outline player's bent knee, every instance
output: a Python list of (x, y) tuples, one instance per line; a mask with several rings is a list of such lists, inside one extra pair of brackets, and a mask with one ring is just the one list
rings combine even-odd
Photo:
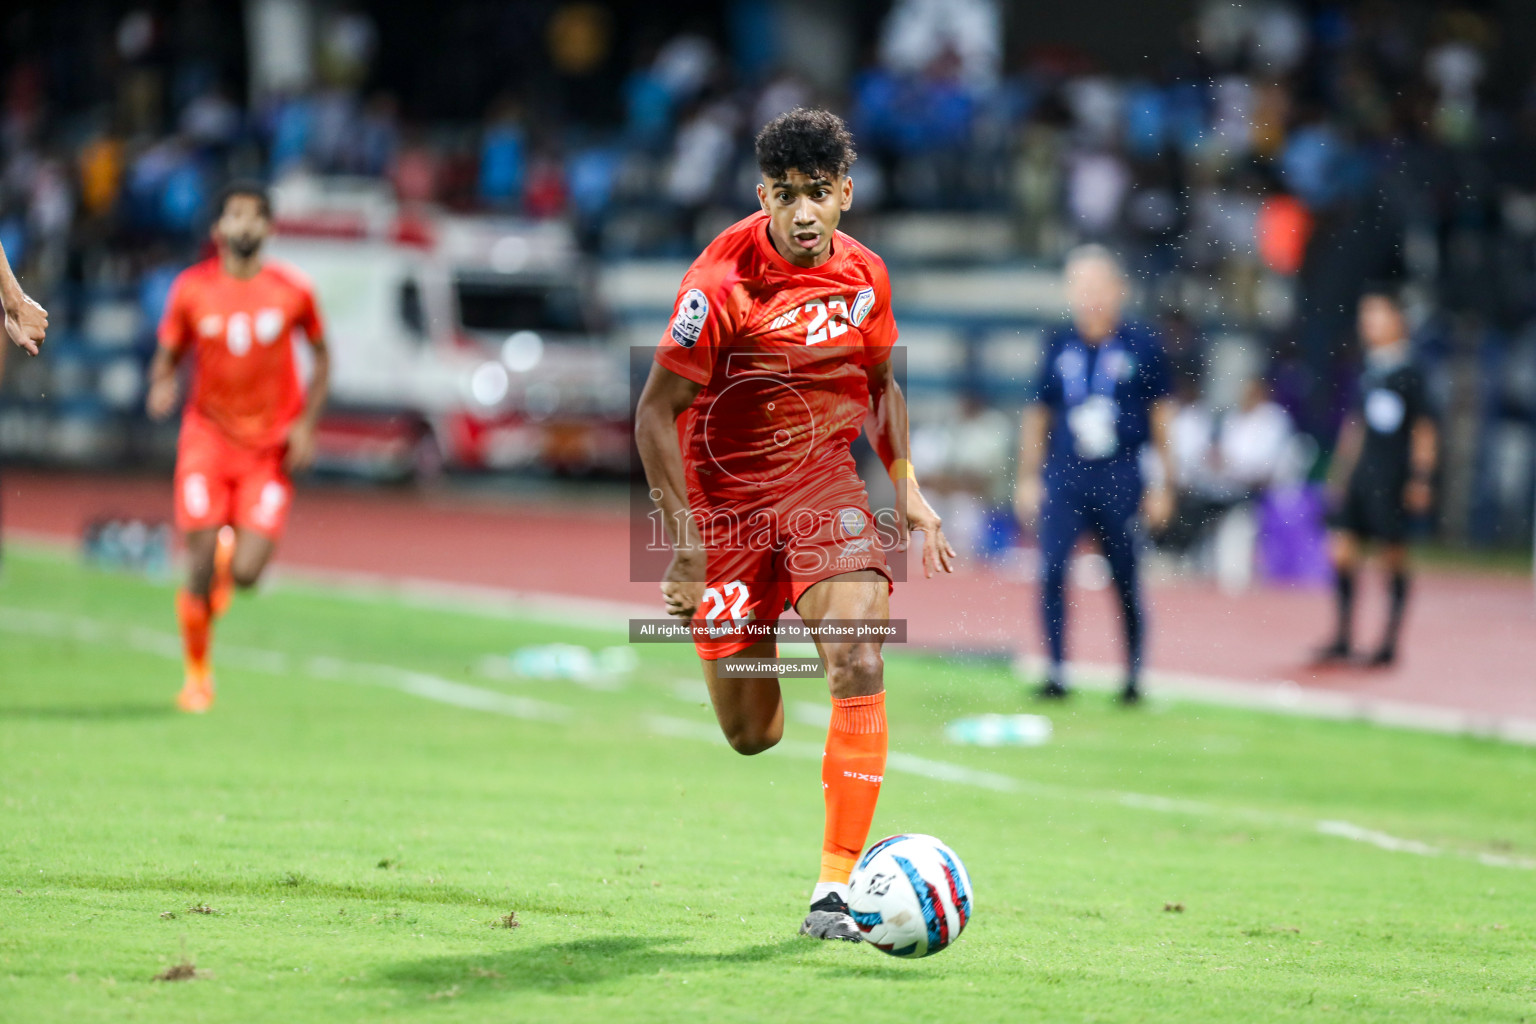
[(829, 651), (827, 668), (829, 686), (834, 696), (864, 696), (880, 692), (883, 688), (883, 658), (879, 644), (850, 644), (839, 646)]
[(231, 578), (236, 587), (242, 590), (248, 590), (256, 586), (260, 579), (264, 569), (262, 565), (253, 566), (237, 566), (231, 566)]
[(751, 756), (767, 751), (776, 745), (782, 737), (782, 729), (769, 728), (765, 729), (745, 728), (725, 732), (730, 745), (736, 752), (745, 756)]

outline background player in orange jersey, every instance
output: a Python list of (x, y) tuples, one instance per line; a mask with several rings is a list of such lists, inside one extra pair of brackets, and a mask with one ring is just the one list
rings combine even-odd
[[(897, 485), (900, 522), (893, 524), (903, 546), (909, 530), (924, 532), (923, 571), (950, 571), (954, 555), (917, 484), (908, 456), (907, 409), (888, 359), (897, 336), (885, 266), (875, 254), (836, 229), (852, 200), (853, 142), (842, 121), (826, 111), (800, 109), (780, 116), (763, 128), (756, 140), (761, 211), (727, 229), (696, 259), (682, 282), (674, 319), (660, 346), (637, 408), (636, 437), (653, 498), (666, 521), (674, 556), (661, 586), (668, 614), (690, 619), (718, 722), (734, 749), (749, 756), (771, 748), (781, 738), (784, 711), (777, 672), (734, 670), (776, 655), (776, 641), (760, 634), (790, 603), (807, 624), (824, 631), (831, 620), (882, 622), (888, 618), (891, 577), (849, 445), (863, 427)], [(826, 812), (820, 875), (801, 934), (858, 941), (860, 933), (847, 908), (847, 880), (868, 835), (885, 767), (887, 744), (881, 642), (877, 639), (835, 639), (819, 633), (816, 643), (827, 673), (833, 711), (821, 769)]]
[[(207, 711), (214, 695), (209, 653), (212, 624), (227, 606), (233, 588), (254, 586), (269, 560), (286, 521), (292, 494), (290, 474), (307, 466), (313, 458), (316, 426), (326, 398), (329, 360), (313, 290), (297, 270), (260, 259), (260, 250), (271, 228), (270, 202), (260, 185), (237, 183), (225, 188), (211, 232), (218, 254), (185, 270), (174, 282), (159, 331), (159, 347), (151, 366), (147, 408), (153, 418), (170, 416), (178, 397), (176, 367), (190, 353), (196, 353), (192, 381), (182, 421), (175, 479), (176, 523), (184, 535), (189, 560), (186, 586), (176, 597), (186, 657), (186, 680), (177, 705), (187, 711)], [(314, 354), (313, 374), (307, 392), (300, 378), (291, 335), (295, 326), (302, 331)]]

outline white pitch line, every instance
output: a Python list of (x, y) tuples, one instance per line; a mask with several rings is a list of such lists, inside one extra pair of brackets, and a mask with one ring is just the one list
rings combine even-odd
[[(1088, 799), (1117, 803), (1128, 808), (1184, 816), (1239, 818), (1256, 824), (1307, 831), (1370, 845), (1386, 851), (1426, 856), (1448, 854), (1488, 866), (1526, 870), (1536, 869), (1536, 860), (1476, 851), (1448, 850), (1337, 820), (1317, 820), (1248, 808), (1222, 806), (1200, 801), (1121, 791), (1086, 789), (1027, 780), (891, 750), (887, 757), (887, 772), (896, 772), (1003, 793), (1013, 793), (1079, 802)], [(716, 727), (692, 720), (653, 714), (644, 719), (654, 734), (724, 745), (724, 738)], [(795, 740), (783, 740), (769, 751), (819, 761), (824, 753), (819, 745)]]
[(427, 673), (388, 665), (355, 662), (327, 657), (307, 659), (304, 668), (313, 675), (344, 680), (350, 675), (362, 674), (371, 676), (377, 683), (415, 696), (452, 706), (537, 721), (567, 721), (573, 714), (569, 707), (531, 698), (508, 694), (450, 680)]
[[(1261, 712), (1340, 721), (1360, 721), (1387, 728), (1497, 740), (1523, 746), (1536, 746), (1536, 720), (1468, 711), (1324, 689), (1303, 687), (1292, 680), (1240, 680), (1181, 671), (1150, 669), (1145, 672), (1146, 687), (1154, 700), (1162, 697)], [(1090, 689), (1119, 689), (1124, 672), (1123, 668), (1106, 664), (1069, 661), (1065, 670), (1074, 683)], [(1046, 658), (1031, 654), (1016, 657), (1011, 664), (1015, 675), (1031, 679), (1043, 678), (1047, 665)]]
[[(375, 685), (448, 705), (533, 721), (567, 721), (573, 710), (567, 706), (468, 685), (423, 672), (398, 667), (326, 657), (314, 657), (298, 662), (282, 652), (229, 644), (219, 646), (218, 658), (228, 665), (283, 676), (297, 668), (315, 677), (327, 680)], [(182, 655), (179, 637), (138, 627), (115, 628), (90, 618), (65, 616), (23, 608), (0, 607), (0, 629), (12, 632), (68, 637), (84, 642), (125, 647), (150, 655), (179, 661)]]
[(790, 704), (789, 710), (793, 720), (806, 725), (822, 728), (829, 727), (831, 720), (831, 704), (807, 701), (795, 701)]
[(921, 776), (927, 778), (1002, 792), (1015, 792), (1025, 788), (1017, 779), (999, 774), (891, 750), (887, 756), (887, 769)]
[[(1162, 697), (1262, 712), (1343, 721), (1361, 721), (1382, 727), (1450, 735), (1465, 735), (1536, 747), (1536, 719), (1496, 715), (1299, 686), (1292, 680), (1247, 680), (1154, 668), (1144, 672), (1153, 700)], [(311, 591), (323, 588), (326, 594), (370, 602), (389, 601), (429, 610), (450, 610), (486, 617), (521, 620), (625, 635), (629, 619), (662, 618), (659, 606), (597, 599), (556, 593), (451, 583), (430, 579), (279, 566), (274, 574), (279, 587)], [(1122, 670), (1114, 666), (1074, 661), (1067, 664), (1068, 675), (1091, 687), (1118, 687)], [(1027, 654), (1014, 660), (1014, 670), (1037, 678), (1044, 670), (1045, 659)], [(780, 644), (780, 656), (815, 656), (814, 644)]]
[(1425, 856), (1437, 856), (1443, 853), (1440, 849), (1418, 841), (1404, 839), (1374, 830), (1366, 829), (1348, 822), (1332, 820), (1321, 820), (1316, 823), (1316, 830), (1321, 834), (1335, 836), (1369, 844), (1388, 851), (1409, 853)]
[(341, 571), (304, 567), (275, 566), (272, 576), (274, 586), (289, 591), (321, 592), (332, 598), (339, 594), (354, 600), (373, 602), (386, 601), (433, 611), (450, 610), (482, 617), (535, 622), (627, 636), (629, 620), (636, 618), (664, 618), (659, 599), (656, 606), (545, 592), (456, 583), (417, 577)]
[[(1108, 799), (1127, 807), (1155, 812), (1203, 816), (1233, 816), (1273, 826), (1303, 826), (1317, 833), (1371, 845), (1387, 851), (1434, 857), (1446, 853), (1492, 867), (1536, 870), (1536, 860), (1490, 853), (1443, 849), (1336, 820), (1309, 821), (1285, 815), (1130, 792), (1090, 790), (1036, 782), (900, 752), (888, 753), (887, 770), (1005, 793), (1018, 793), (1069, 800)], [(492, 691), (406, 668), (313, 656), (297, 664), (306, 673), (325, 680), (368, 683), (456, 707), (534, 721), (569, 721), (574, 710), (566, 706)], [(88, 643), (123, 647), (172, 661), (182, 658), (177, 636), (139, 627), (115, 627), (87, 617), (65, 616), (13, 606), (0, 606), (0, 630), (71, 638)], [(253, 670), (283, 675), (293, 670), (294, 660), (280, 651), (221, 644), (220, 658)], [(724, 738), (713, 725), (662, 715), (646, 715), (644, 721), (654, 733), (724, 745)], [(784, 739), (774, 749), (782, 755), (818, 760), (824, 755), (820, 744)]]
[[(1443, 707), (1302, 687), (1290, 680), (1247, 680), (1151, 668), (1145, 674), (1153, 701), (1162, 697), (1263, 712), (1342, 721), (1361, 721), (1382, 727), (1450, 735), (1464, 735), (1536, 747), (1536, 719), (1469, 712)], [(625, 634), (629, 619), (661, 617), (659, 606), (605, 600), (548, 592), (454, 583), (426, 578), (333, 570), (280, 563), (269, 575), (278, 588), (375, 603), (387, 601), (427, 610), (450, 611), (505, 620), (517, 619), (613, 634)], [(14, 529), (7, 532), (30, 557), (66, 557), (74, 540), (52, 534)], [(1087, 688), (1118, 687), (1122, 669), (1111, 665), (1072, 661), (1066, 667), (1068, 674)], [(1045, 658), (1026, 654), (1013, 661), (1015, 671), (1035, 678), (1044, 672)], [(942, 650), (918, 649), (942, 655)]]

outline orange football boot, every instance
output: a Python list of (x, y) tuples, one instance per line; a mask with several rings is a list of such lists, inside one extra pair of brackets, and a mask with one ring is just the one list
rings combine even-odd
[(200, 666), (188, 665), (184, 686), (177, 697), (176, 704), (179, 710), (190, 713), (203, 713), (210, 710), (214, 702), (214, 687), (211, 670), (206, 665)]

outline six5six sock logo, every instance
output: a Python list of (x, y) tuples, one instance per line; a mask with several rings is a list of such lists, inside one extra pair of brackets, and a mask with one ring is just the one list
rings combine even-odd
[(696, 287), (686, 292), (679, 304), (670, 329), (671, 336), (678, 345), (684, 348), (691, 348), (699, 341), (709, 310), (709, 303), (703, 292)]

